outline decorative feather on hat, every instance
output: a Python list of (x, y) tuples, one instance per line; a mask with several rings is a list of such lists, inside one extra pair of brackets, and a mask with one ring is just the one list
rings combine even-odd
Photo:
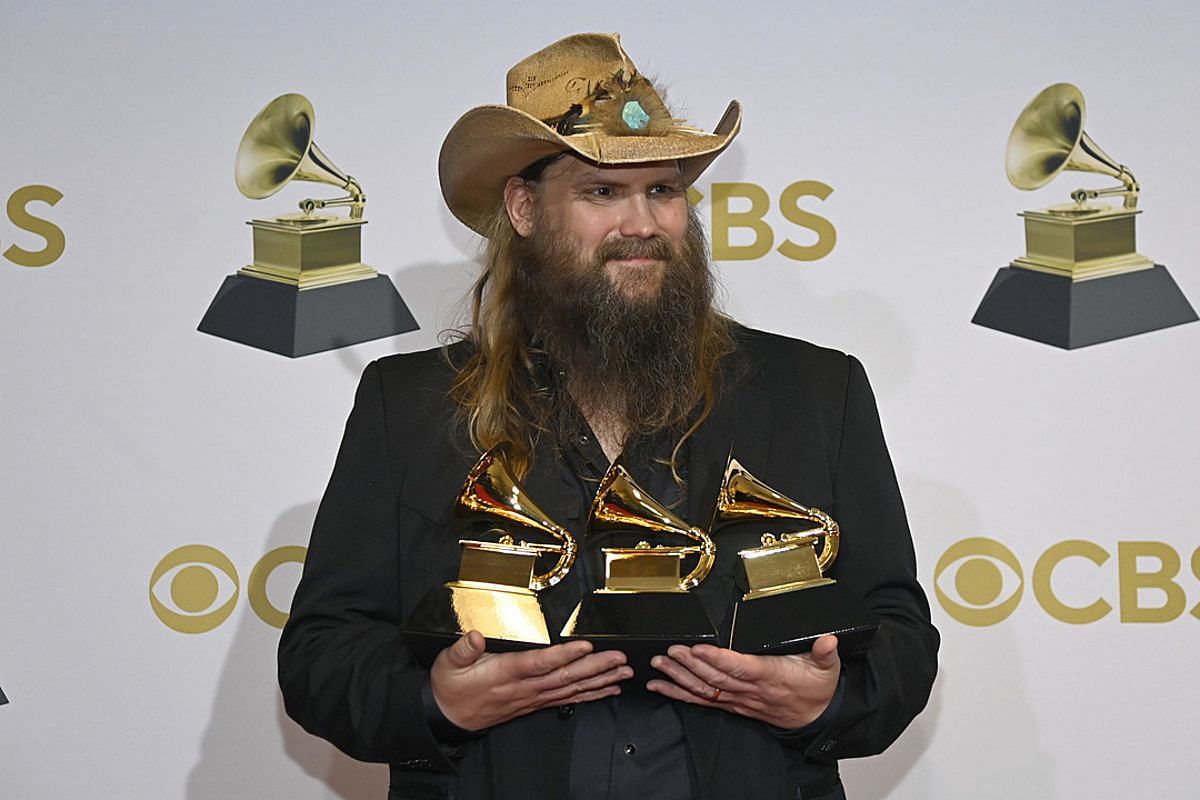
[(570, 151), (599, 165), (677, 160), (685, 183), (690, 185), (740, 131), (741, 105), (733, 100), (712, 134), (691, 126), (673, 116), (650, 81), (640, 74), (622, 49), (618, 34), (579, 34), (559, 41), (519, 62), (507, 75), (507, 105), (484, 105), (466, 112), (447, 134), (439, 159), (439, 174), (444, 198), (453, 214), (474, 231), (483, 233), (502, 201), (503, 183), (534, 161), (557, 152)]

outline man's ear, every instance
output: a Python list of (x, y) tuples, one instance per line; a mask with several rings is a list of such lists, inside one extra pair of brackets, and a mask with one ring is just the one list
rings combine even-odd
[(513, 227), (517, 234), (525, 238), (531, 235), (534, 229), (534, 213), (535, 199), (532, 188), (525, 180), (519, 177), (513, 176), (508, 179), (503, 189), (503, 199), (506, 211)]

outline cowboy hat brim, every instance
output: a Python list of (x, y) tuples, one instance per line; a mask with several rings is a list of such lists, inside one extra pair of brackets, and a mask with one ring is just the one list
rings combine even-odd
[(742, 111), (740, 103), (734, 99), (712, 133), (672, 132), (662, 135), (615, 135), (593, 132), (563, 136), (544, 122), (518, 109), (503, 105), (486, 105), (470, 110), (455, 123), (443, 143), (439, 158), (439, 178), (444, 198), (451, 212), (468, 227), (483, 235), (502, 201), (505, 182), (533, 162), (557, 152), (570, 151), (589, 161), (602, 165), (630, 164), (670, 160), (678, 160), (685, 185), (691, 185), (716, 157), (725, 150), (740, 130)]

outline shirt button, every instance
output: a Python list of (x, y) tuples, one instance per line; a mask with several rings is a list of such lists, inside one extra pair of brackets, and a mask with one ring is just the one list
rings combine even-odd
[(568, 720), (575, 712), (575, 704), (568, 704), (558, 707), (557, 711), (557, 715), (560, 720)]
[(837, 743), (836, 739), (828, 739), (819, 747), (820, 751), (827, 753), (831, 751), (835, 747)]
[(624, 753), (628, 756), (633, 756), (636, 752), (636, 746), (631, 743), (624, 746)]

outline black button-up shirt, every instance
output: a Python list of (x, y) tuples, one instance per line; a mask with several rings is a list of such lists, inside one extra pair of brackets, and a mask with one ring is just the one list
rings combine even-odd
[[(569, 792), (570, 800), (606, 800), (651, 794), (657, 800), (687, 800), (693, 796), (692, 770), (682, 723), (675, 701), (624, 686), (622, 695), (567, 708), (574, 708), (575, 730), (570, 763)], [(682, 500), (669, 463), (676, 438), (666, 433), (630, 442), (622, 459), (640, 486), (661, 503), (670, 506)], [(571, 496), (578, 497), (581, 519), (586, 519), (599, 481), (610, 464), (594, 435), (588, 433), (562, 446), (563, 458), (559, 472)], [(618, 533), (601, 541), (582, 541), (580, 555), (568, 576), (584, 594), (602, 586), (604, 571), (603, 547), (629, 547), (652, 535), (632, 533)], [(686, 442), (681, 451), (681, 461), (685, 460)]]

